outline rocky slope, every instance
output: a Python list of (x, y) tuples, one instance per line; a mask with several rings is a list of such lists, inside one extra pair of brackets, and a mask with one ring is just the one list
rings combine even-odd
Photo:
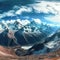
[(59, 60), (60, 58), (60, 49), (56, 51), (46, 54), (42, 55), (33, 55), (21, 56), (16, 56), (13, 50), (9, 48), (10, 49), (0, 46), (0, 60)]

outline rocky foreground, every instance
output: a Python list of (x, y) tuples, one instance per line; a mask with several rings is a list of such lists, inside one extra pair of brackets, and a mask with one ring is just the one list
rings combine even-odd
[(54, 52), (43, 55), (33, 55), (21, 56), (17, 56), (14, 51), (13, 49), (0, 46), (0, 60), (60, 60), (60, 49)]

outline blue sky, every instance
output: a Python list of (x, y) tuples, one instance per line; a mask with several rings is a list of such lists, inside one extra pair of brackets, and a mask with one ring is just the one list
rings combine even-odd
[(40, 19), (42, 23), (43, 22), (44, 22), (48, 24), (54, 24), (60, 26), (60, 1), (58, 0), (32, 0), (34, 1), (30, 0), (0, 0), (0, 21), (5, 20), (5, 21), (10, 20), (18, 20), (16, 19), (25, 20), (27, 19), (28, 20), (36, 19)]

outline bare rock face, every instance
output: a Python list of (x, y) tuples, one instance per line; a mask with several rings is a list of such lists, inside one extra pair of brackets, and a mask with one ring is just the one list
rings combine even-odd
[(0, 47), (0, 60), (55, 60), (60, 59), (60, 49), (54, 52), (48, 53), (49, 54), (39, 55), (32, 55), (20, 56), (16, 56), (15, 51), (19, 50), (18, 51), (20, 54), (20, 50), (23, 55), (22, 51), (23, 52), (25, 50), (18, 48), (20, 47), (15, 47), (19, 49), (16, 50), (15, 48), (8, 48), (1, 46)]
[(0, 56), (12, 56), (10, 57), (15, 56), (16, 56), (16, 55), (13, 49), (4, 47), (2, 46), (0, 46)]
[(8, 34), (7, 34), (10, 39), (11, 39), (15, 38), (14, 33), (13, 31), (9, 30)]

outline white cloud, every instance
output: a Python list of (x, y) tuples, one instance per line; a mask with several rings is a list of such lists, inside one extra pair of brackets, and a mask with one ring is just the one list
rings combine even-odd
[(52, 2), (42, 1), (39, 3), (30, 4), (30, 5), (35, 11), (35, 12), (39, 13), (43, 12), (44, 13), (51, 13), (56, 14), (60, 13), (60, 3), (58, 2)]
[[(13, 16), (21, 15), (23, 11), (24, 12), (32, 12), (34, 8), (35, 13), (41, 13), (42, 12), (47, 14), (51, 13), (56, 15), (52, 16), (46, 16), (48, 17), (45, 16), (44, 18), (49, 21), (53, 22), (57, 23), (55, 22), (60, 23), (60, 2), (52, 2), (42, 1), (39, 3), (30, 4), (27, 6), (16, 6), (16, 5), (12, 8), (14, 9), (7, 12), (2, 13), (4, 14), (0, 14), (0, 19), (5, 17), (10, 16), (12, 17)], [(35, 21), (36, 22), (40, 24), (41, 22), (42, 21), (38, 19), (34, 19)], [(27, 24), (27, 21), (29, 24), (29, 21), (27, 20), (24, 21), (24, 23), (22, 19), (22, 24)], [(27, 19), (30, 17), (26, 16), (26, 20)], [(51, 24), (49, 25), (53, 26), (55, 25)], [(9, 22), (8, 20), (7, 22)], [(28, 8), (28, 6), (29, 6), (29, 7)], [(33, 8), (33, 9), (32, 10), (32, 8)], [(14, 10), (15, 9), (17, 10)], [(24, 18), (25, 18), (25, 17), (24, 16)], [(58, 25), (57, 24), (57, 26), (58, 26)]]
[(36, 23), (41, 24), (41, 20), (39, 19), (33, 19)]
[[(41, 1), (40, 3), (29, 4), (28, 6), (18, 6), (16, 5), (13, 7), (13, 10), (11, 10), (7, 12), (4, 12), (3, 14), (0, 14), (0, 18), (6, 17), (7, 16), (21, 15), (22, 14), (22, 12), (33, 12), (33, 9), (34, 9), (35, 13), (40, 13), (43, 12), (43, 13), (47, 13), (48, 14), (48, 13), (52, 13), (52, 14), (60, 14), (60, 3), (59, 2), (47, 2), (47, 1)], [(32, 9), (32, 8), (34, 8)]]
[(10, 11), (2, 13), (1, 15), (0, 13), (0, 19), (5, 17), (9, 16), (13, 17), (11, 16), (15, 16), (14, 12), (16, 12), (14, 10), (10, 10)]
[[(22, 12), (32, 12), (33, 9), (34, 9), (35, 12), (37, 13), (40, 13), (43, 12), (44, 13), (60, 14), (60, 2), (48, 2), (48, 1), (41, 1), (39, 3), (29, 4), (28, 6), (17, 6), (15, 5), (13, 8), (13, 9), (18, 9), (16, 10), (16, 13), (14, 13), (19, 15), (19, 14), (22, 14)], [(34, 8), (32, 9), (32, 8)]]
[(44, 17), (46, 20), (57, 23), (60, 23), (60, 15), (56, 15), (54, 16)]
[(6, 17), (10, 17), (17, 16), (17, 14), (20, 15), (23, 13), (21, 12), (32, 12), (32, 8), (31, 7), (23, 6), (20, 7), (15, 5), (12, 10), (6, 11), (8, 12), (2, 12), (4, 13), (0, 14), (0, 19)]
[(7, 16), (15, 16), (14, 12), (16, 11), (13, 10), (11, 10), (7, 12), (4, 14)]
[[(54, 14), (54, 16), (50, 15), (49, 17), (49, 15), (44, 17), (45, 19), (51, 22), (58, 23), (60, 23), (60, 2), (50, 2), (46, 1), (42, 1), (39, 3), (30, 4), (29, 6), (33, 8), (36, 14), (37, 13), (42, 13), (40, 12), (48, 14), (50, 13)], [(55, 26), (54, 24), (50, 24), (51, 26)], [(59, 26), (60, 26), (60, 25), (56, 24), (56, 26)]]
[(13, 8), (13, 9), (17, 10), (21, 7), (16, 5), (15, 5)]
[(28, 20), (22, 20), (21, 23), (22, 21), (22, 25), (26, 25), (30, 23), (30, 21)]
[(4, 14), (0, 14), (0, 19), (4, 17), (6, 17), (6, 15)]
[(16, 15), (17, 13), (18, 15), (22, 13), (23, 12), (32, 12), (32, 8), (24, 6), (23, 6), (18, 10), (16, 11)]

